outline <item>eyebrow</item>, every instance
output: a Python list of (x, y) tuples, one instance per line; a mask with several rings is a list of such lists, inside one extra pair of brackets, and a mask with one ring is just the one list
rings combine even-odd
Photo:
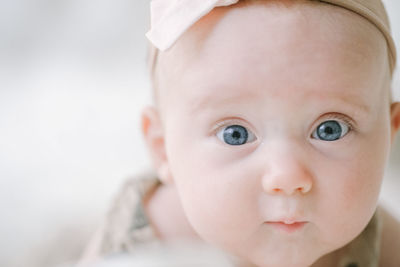
[(200, 110), (202, 110), (207, 107), (213, 107), (226, 104), (229, 103), (240, 103), (249, 102), (258, 98), (255, 94), (249, 93), (245, 93), (247, 94), (240, 94), (222, 97), (216, 97), (215, 95), (211, 95), (209, 94), (204, 97), (200, 99), (196, 99), (192, 101), (190, 101), (191, 109), (190, 107), (190, 112), (194, 114)]
[[(219, 97), (211, 94), (208, 94), (203, 97), (199, 99), (194, 98), (194, 100), (189, 102), (191, 106), (190, 111), (193, 114), (204, 109), (204, 108), (211, 107), (211, 108), (229, 103), (241, 103), (250, 102), (260, 98), (260, 94), (246, 92), (232, 95)], [(371, 109), (370, 107), (361, 101), (354, 101), (354, 99), (360, 99), (359, 97), (352, 95), (341, 95), (330, 93), (320, 94), (316, 94), (311, 97), (306, 97), (314, 92), (310, 92), (304, 97), (309, 99), (309, 101), (317, 101), (326, 103), (328, 102), (332, 102), (344, 105), (350, 110), (355, 110), (357, 114), (362, 114), (366, 115), (370, 113)]]
[(355, 107), (359, 110), (364, 112), (365, 113), (369, 113), (370, 111), (370, 107), (363, 103), (359, 103), (347, 100), (348, 99), (341, 99), (344, 103), (348, 103), (346, 104), (353, 106), (351, 107)]
[[(359, 97), (352, 95), (345, 96), (341, 95), (326, 94), (328, 95), (323, 96), (329, 99), (324, 101), (332, 101), (332, 100), (338, 103), (343, 104), (351, 109), (355, 109), (358, 111), (357, 114), (361, 112), (361, 113), (366, 114), (370, 113), (371, 110), (370, 107), (361, 101), (354, 101), (354, 99), (360, 99)], [(319, 101), (323, 101), (325, 100), (321, 100)]]

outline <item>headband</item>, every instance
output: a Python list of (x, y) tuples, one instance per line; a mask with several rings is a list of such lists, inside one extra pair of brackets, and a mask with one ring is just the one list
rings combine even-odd
[[(151, 28), (146, 35), (155, 48), (150, 55), (151, 64), (154, 63), (157, 52), (157, 50), (164, 51), (171, 47), (177, 41), (181, 35), (200, 19), (216, 7), (221, 6), (227, 6), (235, 4), (240, 0), (152, 0), (151, 5)], [(354, 12), (360, 15), (375, 25), (381, 32), (384, 36), (388, 44), (389, 60), (390, 68), (393, 73), (396, 63), (396, 48), (390, 30), (390, 23), (384, 6), (381, 0), (311, 0), (329, 4), (344, 8)]]

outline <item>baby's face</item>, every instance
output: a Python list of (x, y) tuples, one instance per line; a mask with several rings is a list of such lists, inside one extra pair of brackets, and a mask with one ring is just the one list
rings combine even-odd
[(362, 18), (343, 9), (318, 3), (289, 4), (285, 6), (274, 1), (262, 1), (255, 4), (214, 10), (188, 31), (172, 49), (162, 55), (159, 64), (160, 69), (159, 84), (167, 161), (187, 217), (194, 229), (203, 239), (226, 249), (259, 266), (309, 266), (323, 255), (344, 245), (356, 237), (367, 224), (374, 213), (390, 145), (390, 114), (387, 85), (389, 75), (385, 41), (376, 29)]

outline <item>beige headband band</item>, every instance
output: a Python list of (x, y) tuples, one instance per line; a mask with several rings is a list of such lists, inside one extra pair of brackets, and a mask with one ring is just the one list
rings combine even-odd
[[(157, 49), (152, 50), (150, 56), (150, 66), (154, 63), (158, 49), (164, 51), (171, 47), (185, 31), (214, 8), (220, 6), (227, 6), (235, 4), (240, 0), (153, 0), (151, 3), (151, 29), (146, 35), (149, 40)], [(365, 18), (375, 25), (382, 33), (386, 39), (389, 49), (389, 63), (392, 72), (394, 71), (396, 63), (396, 48), (390, 30), (390, 25), (386, 11), (381, 0), (310, 0), (326, 3), (345, 8), (358, 14)]]

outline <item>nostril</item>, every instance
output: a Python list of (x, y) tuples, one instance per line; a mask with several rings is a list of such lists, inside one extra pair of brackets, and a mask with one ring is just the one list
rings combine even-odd
[(278, 188), (273, 189), (274, 192), (278, 192), (282, 191)]
[(303, 192), (304, 188), (303, 190), (303, 187), (299, 187), (295, 190), (298, 191)]

